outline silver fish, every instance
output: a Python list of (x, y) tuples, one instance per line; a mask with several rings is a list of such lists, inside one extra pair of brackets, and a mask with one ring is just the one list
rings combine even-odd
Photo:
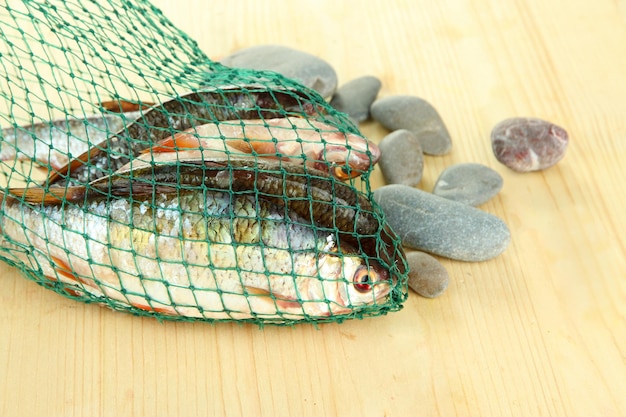
[(330, 174), (341, 180), (357, 177), (370, 170), (380, 157), (380, 151), (378, 146), (359, 135), (341, 132), (337, 128), (318, 121), (295, 117), (269, 119), (225, 121), (197, 126), (164, 139), (145, 151), (131, 163), (136, 164), (138, 160), (153, 163), (175, 160), (180, 161), (209, 159), (217, 155), (254, 155), (262, 158), (279, 159), (295, 164), (304, 164)]
[(291, 90), (279, 90), (269, 91), (263, 88), (235, 86), (189, 93), (149, 108), (143, 112), (140, 119), (108, 138), (97, 146), (90, 147), (87, 151), (73, 159), (66, 165), (51, 174), (47, 184), (59, 186), (70, 184), (84, 184), (115, 172), (157, 142), (170, 136), (174, 133), (212, 122), (228, 120), (244, 120), (258, 118), (275, 118), (291, 116), (315, 116), (324, 111), (320, 104), (302, 92)]
[(87, 151), (91, 144), (98, 144), (106, 140), (111, 132), (118, 132), (141, 116), (139, 111), (120, 114), (106, 113), (80, 118), (68, 117), (21, 127), (2, 129), (2, 140), (0, 140), (0, 161), (19, 160), (17, 161), (32, 160), (45, 167), (49, 166), (56, 171), (69, 163), (72, 156), (76, 157)]
[[(53, 284), (63, 283), (72, 296), (88, 298), (119, 309), (133, 309), (162, 315), (217, 320), (260, 320), (266, 322), (312, 321), (351, 316), (360, 310), (385, 305), (394, 284), (393, 274), (376, 259), (358, 250), (335, 230), (311, 224), (310, 220), (254, 189), (228, 192), (208, 187), (203, 180), (191, 181), (204, 173), (200, 168), (195, 176), (190, 172), (180, 176), (176, 185), (157, 180), (164, 176), (145, 177), (140, 173), (119, 179), (114, 176), (88, 187), (73, 186), (66, 189), (70, 201), (65, 204), (23, 204), (20, 199), (25, 195), (35, 201), (30, 190), (14, 191), (5, 197), (0, 217), (1, 243), (5, 251), (27, 265), (37, 265), (36, 269)], [(156, 171), (176, 169), (178, 167), (155, 167)]]

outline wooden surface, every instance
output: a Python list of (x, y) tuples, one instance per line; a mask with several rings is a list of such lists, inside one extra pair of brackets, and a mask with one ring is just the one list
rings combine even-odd
[[(5, 416), (294, 416), (625, 416), (626, 408), (626, 167), (626, 0), (379, 1), (158, 1), (154, 2), (211, 56), (218, 58), (245, 46), (276, 42), (322, 56), (336, 68), (341, 83), (368, 73), (382, 78), (381, 96), (412, 93), (430, 101), (440, 112), (453, 137), (454, 150), (446, 157), (427, 157), (422, 189), (430, 191), (440, 170), (454, 163), (478, 162), (496, 169), (505, 179), (501, 194), (481, 208), (504, 219), (512, 231), (512, 244), (499, 258), (479, 264), (442, 260), (452, 279), (446, 294), (431, 301), (411, 293), (404, 310), (384, 317), (329, 325), (286, 328), (158, 322), (72, 302), (29, 282), (5, 265), (0, 266), (0, 415)], [(538, 173), (516, 174), (499, 164), (492, 155), (488, 134), (497, 122), (511, 116), (539, 116), (566, 127), (572, 140), (565, 159), (554, 168)], [(362, 129), (374, 141), (386, 133), (372, 123)]]

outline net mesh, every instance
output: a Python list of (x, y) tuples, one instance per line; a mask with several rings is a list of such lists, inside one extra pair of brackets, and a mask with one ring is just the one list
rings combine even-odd
[(379, 315), (400, 309), (407, 296), (407, 267), (399, 240), (385, 223), (383, 214), (371, 198), (370, 173), (377, 157), (375, 146), (367, 142), (347, 117), (331, 108), (319, 95), (296, 82), (271, 72), (229, 68), (209, 59), (188, 36), (170, 23), (157, 8), (145, 1), (25, 1), (0, 4), (0, 161), (1, 172), (0, 257), (35, 281), (69, 298), (106, 305), (114, 309), (165, 319), (217, 321), (249, 321), (259, 324), (338, 321)]

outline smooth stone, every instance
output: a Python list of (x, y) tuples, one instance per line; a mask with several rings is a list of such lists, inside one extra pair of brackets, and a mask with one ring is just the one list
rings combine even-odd
[(441, 263), (436, 259), (430, 255), (423, 252), (416, 251), (406, 252), (406, 259), (410, 269), (408, 280), (408, 284), (411, 289), (423, 297), (434, 298), (442, 294), (448, 288), (449, 282), (449, 274)]
[(355, 79), (341, 86), (336, 92), (329, 104), (340, 111), (349, 115), (351, 119), (358, 123), (365, 121), (370, 117), (370, 107), (375, 100), (381, 88), (382, 84), (380, 80), (373, 76), (365, 76)]
[(468, 205), (449, 200), (405, 185), (394, 184), (382, 187), (374, 191), (374, 198), (384, 212), (388, 223), (398, 236), (404, 246), (453, 259), (465, 261), (483, 261), (496, 257), (506, 249), (510, 242), (510, 232), (507, 226), (502, 220), (495, 216)]
[(432, 194), (465, 204), (476, 206), (483, 204), (499, 193), (503, 185), (503, 180), (499, 173), (492, 169), (481, 164), (473, 163), (463, 163), (454, 165), (447, 168), (442, 172), (436, 182)]
[(393, 132), (384, 137), (379, 145), (381, 156), (378, 163), (381, 169), (384, 178), (387, 184), (402, 184), (410, 186), (414, 186), (418, 184), (422, 178), (424, 162), (423, 161), (423, 155), (420, 142), (412, 132), (407, 130), (401, 129)]
[(542, 170), (553, 166), (563, 158), (569, 141), (567, 132), (561, 127), (547, 121), (535, 118), (523, 118), (517, 117), (504, 120), (494, 127), (491, 134), (492, 149), (497, 160), (514, 171), (523, 172)]
[(308, 53), (280, 45), (259, 45), (240, 50), (224, 58), (220, 61), (224, 66), (260, 70), (268, 70), (276, 72), (295, 80), (316, 91), (324, 98), (330, 98), (336, 90), (338, 81), (336, 72), (330, 64), (320, 58)]
[(450, 135), (442, 119), (434, 107), (426, 101), (418, 97), (403, 95), (385, 97), (377, 100), (372, 105), (370, 111), (373, 118), (389, 130), (407, 129), (413, 132), (420, 141), (423, 153), (431, 155), (444, 155), (451, 150), (452, 144)]

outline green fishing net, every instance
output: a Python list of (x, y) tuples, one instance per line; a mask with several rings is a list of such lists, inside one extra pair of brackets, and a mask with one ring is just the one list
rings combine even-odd
[(332, 322), (383, 314), (400, 309), (407, 296), (407, 267), (400, 243), (371, 197), (370, 174), (377, 157), (375, 146), (368, 143), (346, 116), (333, 110), (317, 93), (276, 73), (229, 68), (209, 59), (186, 34), (174, 26), (157, 8), (142, 0), (25, 1), (0, 3), (0, 193), (0, 258), (38, 283), (74, 300), (99, 303), (118, 310), (165, 319), (291, 324), (301, 322)]

